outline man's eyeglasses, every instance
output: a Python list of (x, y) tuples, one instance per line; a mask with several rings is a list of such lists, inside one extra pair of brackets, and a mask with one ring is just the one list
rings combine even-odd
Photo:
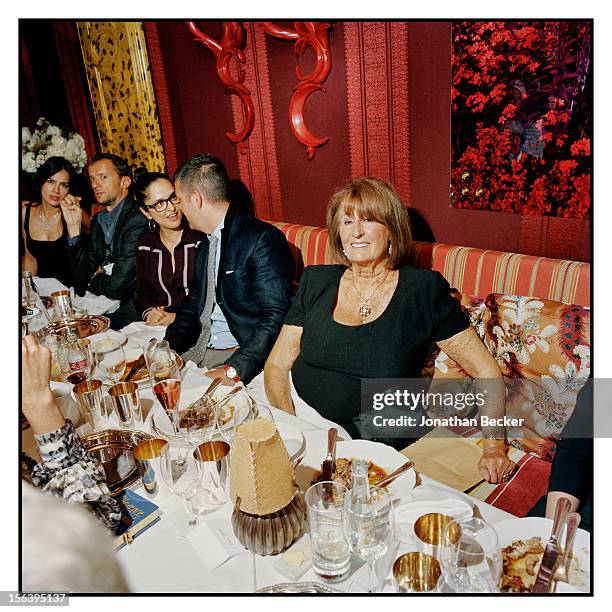
[(161, 200), (156, 201), (153, 205), (143, 205), (147, 209), (153, 209), (157, 212), (160, 213), (164, 212), (169, 204), (171, 203), (174, 205), (179, 204), (180, 200), (176, 193), (172, 193), (169, 198)]

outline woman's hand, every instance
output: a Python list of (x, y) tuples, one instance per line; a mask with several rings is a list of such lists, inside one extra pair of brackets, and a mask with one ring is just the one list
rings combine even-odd
[(29, 422), (35, 434), (46, 433), (60, 428), (64, 425), (65, 420), (55, 402), (49, 385), (51, 369), (51, 353), (48, 348), (38, 345), (33, 337), (28, 335), (22, 339), (22, 411)]
[(166, 312), (164, 307), (156, 307), (151, 310), (147, 315), (145, 322), (148, 325), (160, 325), (167, 326), (174, 322), (176, 317), (176, 313), (170, 313)]
[(512, 475), (516, 468), (516, 464), (509, 459), (505, 443), (503, 440), (489, 440), (485, 439), (483, 442), (483, 453), (478, 465), (478, 470), (485, 480), (490, 483), (497, 483), (506, 482)]
[(83, 216), (83, 212), (80, 206), (80, 199), (82, 198), (68, 194), (64, 199), (60, 201), (60, 205), (67, 228), (69, 237), (75, 237), (80, 235)]

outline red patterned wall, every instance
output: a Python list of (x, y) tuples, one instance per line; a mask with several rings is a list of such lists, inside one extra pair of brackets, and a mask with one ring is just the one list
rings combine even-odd
[[(296, 82), (294, 45), (265, 35), (257, 23), (247, 24), (246, 69), (245, 81), (251, 90), (255, 108), (255, 126), (246, 155), (240, 155), (223, 134), (242, 125), (236, 102), (226, 95), (216, 75), (214, 55), (195, 43), (183, 20), (158, 22), (154, 38), (147, 28), (149, 47), (156, 45), (151, 61), (159, 97), (158, 72), (162, 66), (168, 107), (171, 115), (171, 129), (162, 127), (164, 140), (172, 131), (177, 161), (201, 151), (214, 152), (224, 160), (232, 176), (241, 178), (251, 191), (260, 217), (314, 225), (323, 225), (326, 204), (333, 190), (354, 174), (371, 173), (393, 181), (401, 195), (429, 224), (437, 241), (469, 246), (588, 261), (590, 257), (590, 223), (510, 214), (451, 209), (449, 203), (450, 181), (450, 128), (451, 22), (335, 22), (330, 33), (332, 69), (323, 92), (316, 92), (306, 103), (305, 120), (313, 134), (330, 137), (329, 142), (318, 148), (314, 160), (307, 161), (304, 147), (292, 133), (288, 115), (289, 101)], [(200, 22), (202, 30), (219, 40), (222, 31), (221, 22)], [(306, 73), (315, 65), (310, 50), (299, 62)]]

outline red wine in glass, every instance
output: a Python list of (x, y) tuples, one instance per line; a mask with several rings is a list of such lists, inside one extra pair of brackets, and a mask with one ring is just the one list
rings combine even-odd
[(176, 409), (180, 398), (181, 380), (167, 379), (154, 384), (153, 390), (160, 403), (170, 418), (172, 419), (172, 414)]
[(74, 385), (83, 382), (87, 379), (87, 372), (83, 371), (75, 371), (66, 377), (67, 381)]

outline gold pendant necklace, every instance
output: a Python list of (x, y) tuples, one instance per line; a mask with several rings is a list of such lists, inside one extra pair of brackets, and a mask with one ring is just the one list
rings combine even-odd
[(369, 297), (367, 298), (364, 297), (359, 290), (355, 282), (354, 274), (351, 270), (351, 277), (354, 288), (359, 297), (361, 301), (359, 305), (358, 312), (362, 320), (362, 324), (365, 324), (366, 320), (372, 313), (372, 309), (369, 303), (379, 287), (384, 283), (388, 275), (389, 271), (388, 269), (380, 282), (378, 282), (374, 287)]

